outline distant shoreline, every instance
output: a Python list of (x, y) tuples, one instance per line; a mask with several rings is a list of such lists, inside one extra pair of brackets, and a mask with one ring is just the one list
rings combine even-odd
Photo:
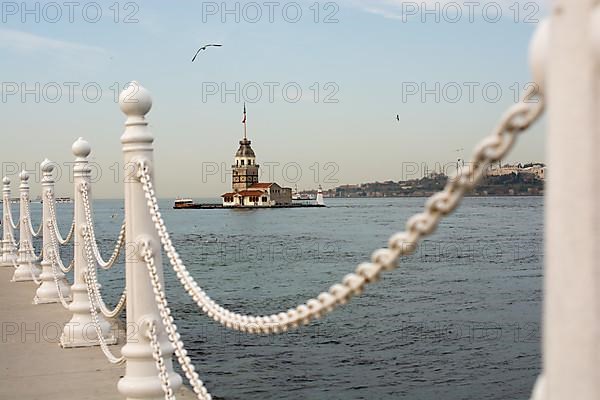
[[(325, 199), (380, 199), (403, 198), (428, 198), (437, 192), (433, 193), (420, 195), (388, 196), (357, 196), (335, 197), (325, 197)], [(544, 193), (532, 193), (522, 194), (465, 194), (464, 197), (544, 197)]]
[[(434, 193), (421, 195), (388, 196), (358, 196), (336, 197), (325, 197), (325, 199), (379, 199), (402, 198), (427, 198), (436, 193), (435, 191)], [(464, 197), (543, 197), (545, 193), (509, 194), (471, 194), (467, 193)], [(123, 201), (123, 198), (97, 198), (93, 200), (106, 201)], [(159, 201), (174, 201), (175, 197), (160, 197)], [(198, 196), (192, 198), (205, 199), (213, 199), (209, 197)], [(32, 203), (36, 203), (36, 201), (32, 201)]]

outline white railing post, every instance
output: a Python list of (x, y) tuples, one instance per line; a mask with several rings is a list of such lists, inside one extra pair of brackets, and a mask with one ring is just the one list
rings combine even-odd
[(70, 299), (70, 289), (65, 276), (58, 266), (52, 267), (52, 262), (53, 242), (51, 237), (54, 233), (51, 229), (49, 223), (53, 223), (50, 211), (50, 202), (54, 200), (54, 180), (52, 175), (55, 165), (46, 158), (40, 166), (43, 175), (42, 182), (42, 225), (43, 240), (42, 249), (42, 259), (41, 263), (42, 273), (39, 275), (42, 282), (36, 291), (34, 299), (34, 304), (40, 304), (60, 302), (59, 294), (55, 280), (54, 275), (56, 273), (59, 287), (64, 299)]
[(118, 383), (119, 392), (129, 399), (154, 399), (165, 398), (152, 353), (152, 348), (147, 335), (150, 321), (156, 321), (158, 328), (158, 338), (164, 359), (171, 386), (176, 391), (182, 383), (180, 376), (173, 371), (172, 364), (173, 347), (167, 337), (159, 313), (147, 267), (142, 255), (142, 248), (139, 244), (141, 240), (147, 240), (153, 248), (159, 279), (163, 284), (163, 273), (159, 238), (150, 214), (141, 182), (137, 173), (131, 174), (137, 167), (137, 163), (143, 161), (153, 171), (153, 137), (148, 129), (145, 115), (151, 110), (152, 102), (149, 92), (136, 82), (132, 82), (121, 94), (119, 99), (121, 109), (127, 117), (125, 131), (121, 138), (124, 156), (124, 170), (129, 172), (125, 178), (125, 203), (126, 245), (126, 290), (128, 295), (127, 304), (127, 342), (121, 351), (126, 360), (126, 371), (124, 377)]
[[(100, 345), (90, 312), (90, 305), (84, 275), (87, 268), (87, 260), (84, 243), (84, 227), (86, 223), (85, 211), (83, 203), (82, 185), (86, 185), (91, 198), (91, 169), (87, 158), (91, 152), (91, 148), (88, 142), (80, 138), (72, 144), (72, 151), (76, 158), (73, 171), (74, 187), (74, 219), (75, 223), (73, 241), (74, 250), (73, 283), (71, 290), (73, 299), (69, 306), (69, 311), (73, 313), (69, 322), (65, 325), (60, 341), (62, 347), (66, 348), (91, 346)], [(117, 340), (111, 329), (110, 324), (104, 319), (102, 314), (98, 311), (97, 315), (103, 336), (108, 344), (114, 344)]]
[(0, 266), (9, 267), (13, 267), (16, 263), (17, 256), (16, 255), (16, 248), (14, 240), (14, 233), (10, 217), (11, 195), (10, 180), (8, 177), (4, 177), (3, 182), (3, 230), (2, 251), (2, 255), (0, 261)]
[(549, 27), (549, 48), (545, 74), (548, 110), (547, 160), (549, 167), (546, 192), (545, 241), (545, 283), (543, 325), (543, 388), (540, 392), (544, 400), (561, 400), (565, 399), (594, 400), (600, 399), (600, 187), (600, 165), (597, 158), (600, 153), (600, 5), (597, 0), (558, 0), (553, 3), (553, 10)]
[(29, 175), (26, 171), (22, 171), (19, 176), (21, 181), (20, 188), (20, 213), (19, 217), (20, 223), (20, 227), (19, 246), (17, 262), (18, 266), (14, 273), (12, 282), (26, 281), (30, 281), (34, 280), (33, 275), (37, 278), (40, 273), (39, 262), (35, 257), (32, 240), (33, 238), (29, 223), (27, 212), (29, 208)]

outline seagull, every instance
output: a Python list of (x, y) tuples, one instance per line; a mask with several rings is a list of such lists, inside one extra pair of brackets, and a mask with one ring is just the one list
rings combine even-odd
[(200, 51), (208, 49), (206, 48), (209, 47), (220, 47), (223, 45), (219, 44), (208, 44), (198, 49), (198, 50), (194, 56), (192, 60), (192, 62), (194, 62), (197, 56), (200, 52)]

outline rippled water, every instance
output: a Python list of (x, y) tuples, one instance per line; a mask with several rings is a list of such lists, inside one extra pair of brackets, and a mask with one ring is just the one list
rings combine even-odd
[[(540, 366), (540, 314), (542, 277), (543, 199), (538, 197), (466, 198), (460, 209), (441, 224), (433, 239), (427, 240), (415, 254), (401, 261), (400, 269), (385, 274), (380, 282), (367, 288), (365, 294), (320, 321), (297, 331), (278, 336), (253, 336), (227, 331), (202, 315), (177, 282), (171, 270), (166, 271), (169, 300), (182, 336), (202, 377), (215, 398), (232, 399), (493, 399), (527, 399)], [(386, 243), (390, 234), (403, 229), (407, 217), (420, 211), (425, 199), (329, 199), (327, 209), (230, 210), (172, 210), (170, 201), (162, 202), (163, 214), (179, 253), (198, 282), (215, 301), (238, 312), (265, 314), (286, 310), (326, 289), (368, 258), (371, 252)], [(122, 201), (97, 201), (93, 203), (98, 235), (106, 259), (116, 238), (123, 216)], [(106, 297), (115, 300), (124, 286), (122, 268), (100, 273)], [(63, 232), (68, 228), (70, 205), (59, 205)]]

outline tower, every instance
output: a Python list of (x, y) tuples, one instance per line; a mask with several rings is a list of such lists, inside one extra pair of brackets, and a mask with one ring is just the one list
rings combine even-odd
[(251, 145), (251, 141), (247, 139), (246, 112), (246, 107), (244, 103), (244, 114), (242, 122), (244, 126), (244, 138), (239, 142), (240, 146), (236, 153), (234, 163), (232, 167), (233, 172), (232, 177), (232, 187), (235, 192), (237, 192), (248, 189), (249, 187), (258, 182), (258, 175), (259, 165), (256, 164), (256, 157)]

